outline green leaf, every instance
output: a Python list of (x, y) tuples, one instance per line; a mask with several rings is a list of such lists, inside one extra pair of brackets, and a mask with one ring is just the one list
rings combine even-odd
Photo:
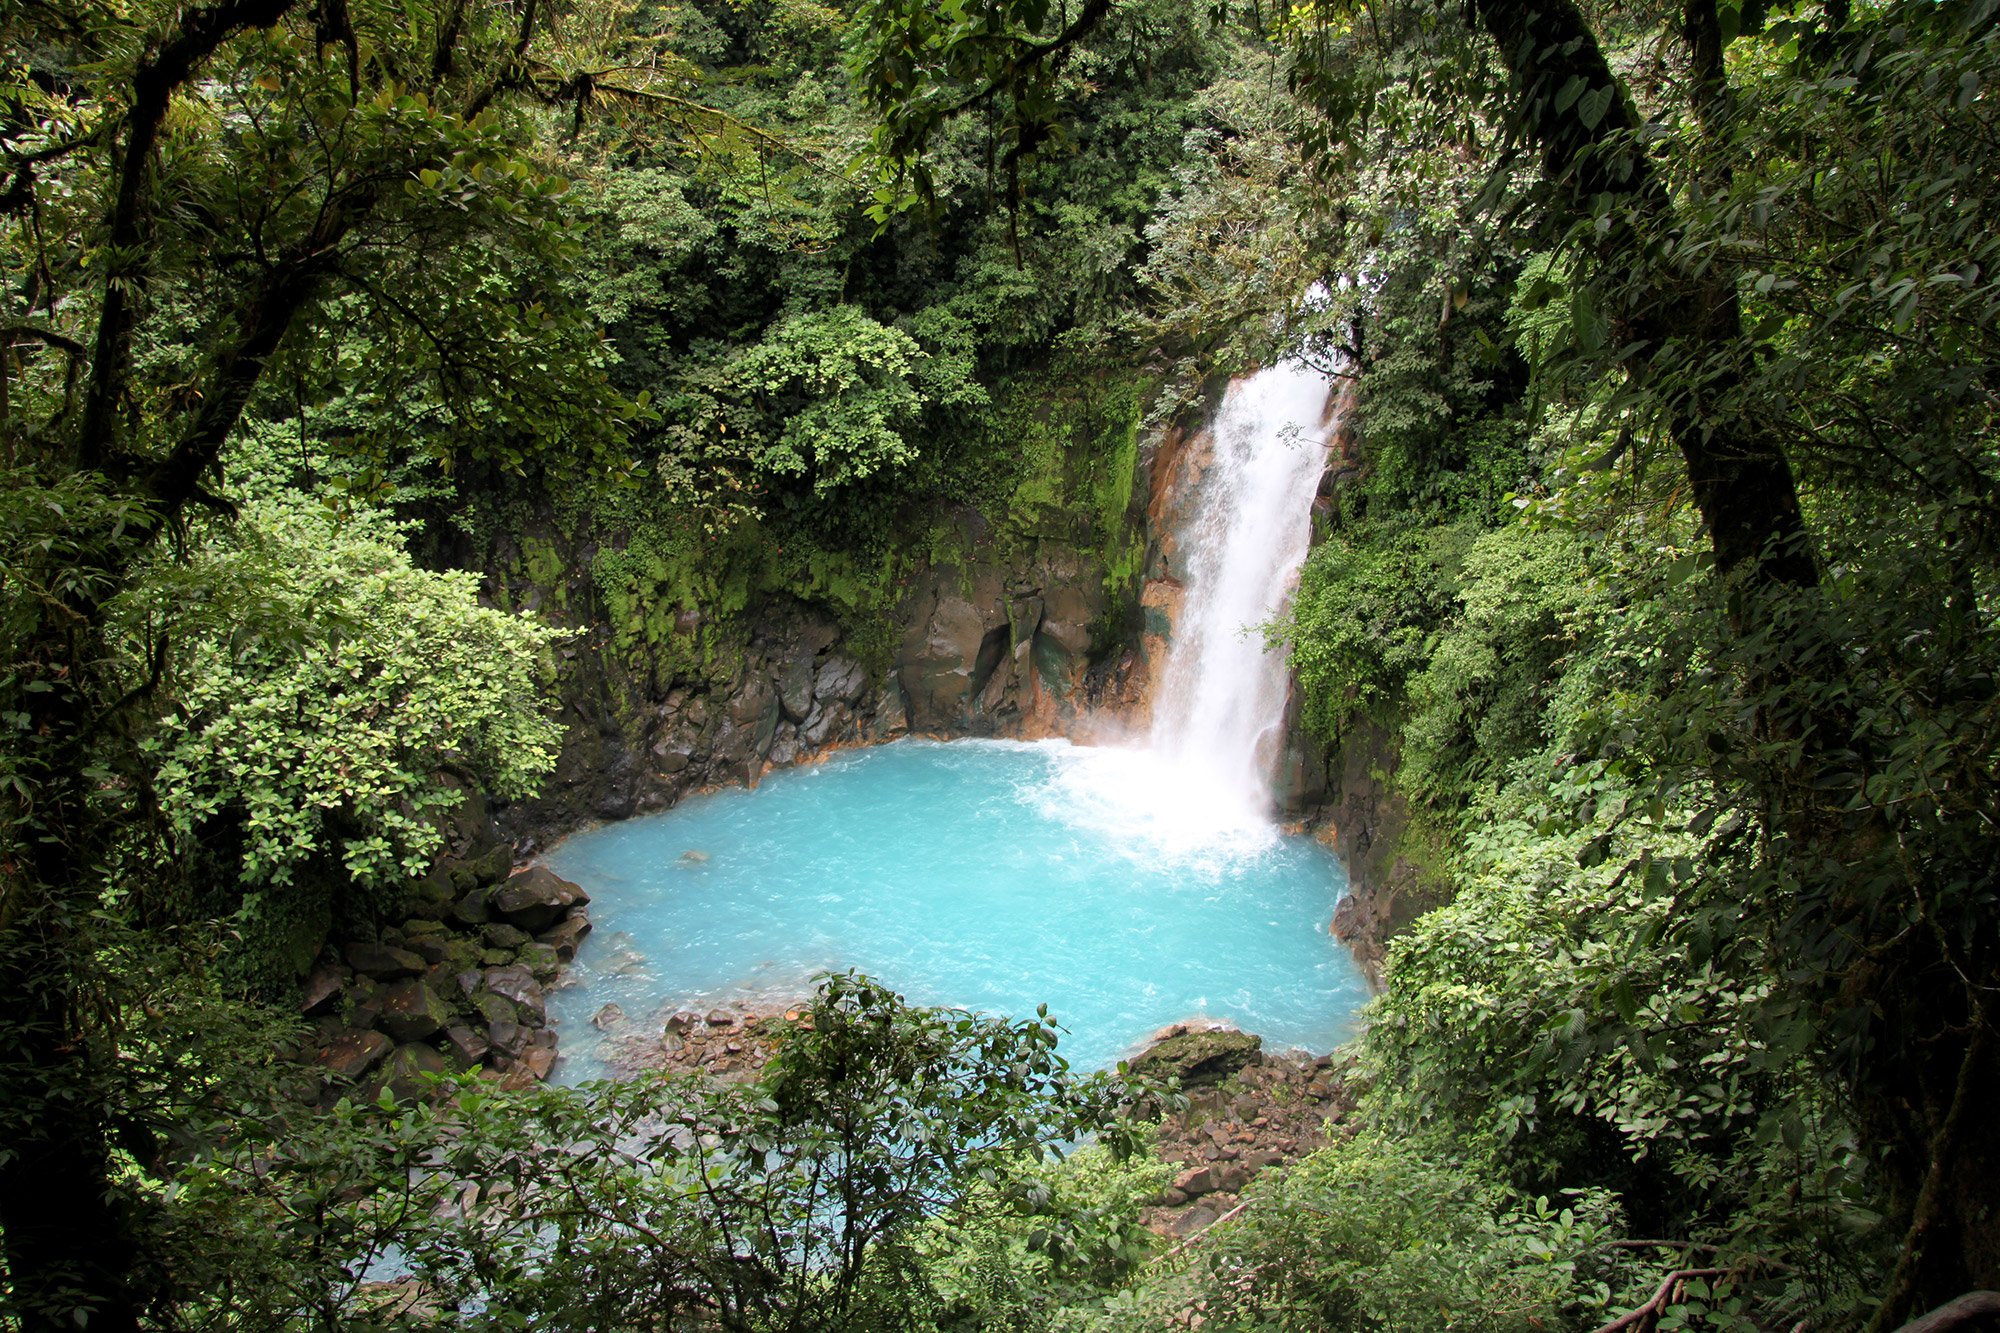
[(1594, 130), (1604, 118), (1617, 94), (1615, 84), (1585, 93), (1577, 102), (1577, 116), (1586, 129)]

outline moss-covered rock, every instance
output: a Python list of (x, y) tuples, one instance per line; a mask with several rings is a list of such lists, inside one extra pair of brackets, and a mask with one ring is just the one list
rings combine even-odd
[(1247, 1067), (1262, 1062), (1261, 1036), (1225, 1029), (1181, 1030), (1161, 1038), (1129, 1063), (1133, 1072), (1156, 1078), (1177, 1077), (1184, 1088), (1218, 1084)]

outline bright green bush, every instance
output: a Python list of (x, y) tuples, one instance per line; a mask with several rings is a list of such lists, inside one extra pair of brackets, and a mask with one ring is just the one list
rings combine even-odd
[(162, 568), (134, 599), (129, 626), (171, 636), (179, 647), (167, 705), (147, 745), (159, 760), (155, 789), (174, 837), (199, 842), (227, 827), (242, 837), (241, 874), (248, 884), (285, 884), (303, 862), (322, 854), (334, 855), (358, 883), (371, 884), (423, 872), (443, 842), (439, 815), (462, 797), (446, 774), (476, 780), (503, 797), (527, 796), (553, 764), (559, 729), (544, 712), (538, 658), (557, 635), (531, 621), (480, 606), (474, 574), (425, 572), (412, 564), (393, 525), (367, 512), (341, 518), (305, 499), (256, 501), (180, 568)]

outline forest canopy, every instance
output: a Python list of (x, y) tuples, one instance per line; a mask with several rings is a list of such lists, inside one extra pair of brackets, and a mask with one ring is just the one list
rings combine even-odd
[[(2000, 2), (1768, 4), (867, 0), (858, 3), (226, 0), (9, 6), (0, 134), (0, 608), (0, 1323), (25, 1329), (485, 1327), (1051, 1329), (1887, 1330), (2000, 1278), (2000, 1151), (1978, 1117), (2000, 1088), (1995, 890), (1996, 151)], [(1072, 484), (1096, 506), (1070, 525), (1110, 551), (1118, 452), (1071, 419), (1165, 431), (1239, 371), (1299, 357), (1346, 385), (1356, 466), (1328, 493), (1292, 609), (1264, 632), (1291, 650), (1300, 714), (1324, 754), (1377, 755), (1408, 817), (1391, 852), (1410, 902), (1356, 1049), (1365, 1128), (1262, 1183), (1199, 1244), (1164, 1246), (1136, 1220), (1165, 1184), (1144, 1126), (1180, 1093), (1063, 1064), (1053, 1022), (916, 1009), (868, 978), (833, 976), (760, 1084), (705, 1094), (664, 1081), (498, 1093), (468, 1072), (318, 1102), (288, 990), (335, 927), (374, 930), (431, 869), (467, 791), (526, 796), (558, 765), (558, 664), (775, 596), (825, 607), (860, 644), (882, 639), (897, 583), (950, 515), (976, 513), (1032, 544)], [(506, 603), (469, 552), (511, 542), (546, 602)], [(729, 673), (729, 639), (703, 621), (663, 684)], [(590, 535), (564, 557), (527, 539), (552, 523)], [(376, 1265), (395, 1262), (426, 1299), (388, 1300)]]

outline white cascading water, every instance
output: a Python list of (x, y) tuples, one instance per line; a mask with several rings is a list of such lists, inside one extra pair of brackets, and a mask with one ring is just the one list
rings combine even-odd
[(1232, 385), (1213, 425), (1214, 460), (1201, 481), (1195, 518), (1178, 537), (1186, 555), (1187, 577), (1168, 662), (1153, 709), (1152, 747), (1181, 768), (1196, 770), (1249, 803), (1263, 805), (1287, 699), (1288, 674), (1285, 654), (1267, 650), (1262, 627), (1284, 609), (1310, 544), (1310, 509), (1326, 460), (1328, 383), (1322, 374), (1296, 365), (1278, 365)]
[(1289, 671), (1283, 651), (1267, 651), (1262, 627), (1284, 611), (1310, 543), (1310, 512), (1327, 455), (1329, 382), (1321, 373), (1284, 363), (1232, 384), (1212, 428), (1213, 456), (1196, 492), (1192, 518), (1178, 536), (1187, 575), (1166, 667), (1154, 702), (1151, 748), (1106, 747), (1072, 752), (1071, 765), (1049, 795), (1050, 805), (1082, 823), (1119, 830), (1136, 854), (1225, 858), (1274, 843), (1269, 780), (1280, 742)]

